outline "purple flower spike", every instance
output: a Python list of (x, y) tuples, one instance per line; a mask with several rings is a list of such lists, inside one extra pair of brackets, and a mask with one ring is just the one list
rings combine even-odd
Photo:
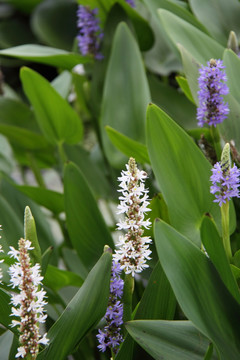
[(120, 327), (123, 323), (123, 305), (120, 300), (122, 296), (124, 283), (120, 276), (121, 271), (119, 263), (113, 260), (112, 265), (110, 284), (110, 293), (107, 311), (104, 317), (106, 321), (107, 325), (101, 331), (99, 328), (97, 338), (99, 342), (98, 347), (100, 351), (105, 352), (107, 348), (111, 348), (116, 355), (119, 346), (123, 340), (121, 333), (121, 327)]
[(99, 50), (101, 41), (103, 37), (103, 34), (99, 25), (99, 19), (96, 17), (98, 12), (97, 8), (92, 10), (87, 6), (79, 5), (77, 13), (78, 20), (77, 22), (77, 26), (79, 29), (79, 33), (77, 37), (79, 49), (82, 55), (92, 54), (96, 59), (101, 60), (103, 57)]
[(136, 6), (134, 0), (124, 0), (133, 8)]
[(219, 123), (226, 119), (229, 112), (228, 104), (223, 101), (223, 95), (228, 94), (229, 90), (226, 84), (227, 78), (224, 70), (223, 62), (220, 60), (216, 60), (212, 59), (206, 64), (209, 66), (202, 66), (199, 70), (200, 75), (198, 79), (199, 88), (198, 95), (199, 102), (199, 106), (197, 110), (197, 115), (198, 125), (202, 127), (206, 124), (215, 126)]
[(222, 154), (221, 163), (217, 162), (212, 169), (212, 175), (209, 179), (212, 181), (212, 185), (210, 189), (210, 193), (215, 194), (215, 198), (214, 202), (218, 202), (220, 206), (228, 201), (233, 197), (240, 197), (238, 188), (240, 181), (239, 177), (240, 175), (240, 169), (237, 168), (235, 163), (231, 169), (230, 164), (230, 157), (229, 144), (227, 143), (224, 148)]

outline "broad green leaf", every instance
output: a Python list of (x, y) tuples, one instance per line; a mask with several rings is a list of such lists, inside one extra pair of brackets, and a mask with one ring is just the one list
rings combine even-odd
[(176, 76), (176, 81), (177, 79), (178, 84), (188, 99), (194, 104), (195, 104), (195, 102), (193, 98), (188, 84), (187, 79), (182, 76)]
[(45, 207), (51, 211), (55, 214), (58, 214), (64, 211), (64, 201), (63, 194), (62, 194), (58, 192), (42, 188), (24, 185), (16, 185), (16, 188), (23, 193), (40, 205)]
[(9, 174), (14, 170), (16, 165), (12, 149), (6, 137), (2, 135), (0, 135), (0, 171), (4, 173)]
[(87, 278), (88, 272), (87, 270), (80, 260), (79, 256), (78, 256), (76, 251), (72, 249), (65, 247), (62, 250), (64, 261), (67, 266), (69, 270), (77, 274), (83, 279)]
[(14, 328), (10, 327), (10, 326), (12, 319), (10, 316), (11, 312), (11, 308), (12, 306), (10, 303), (11, 298), (9, 293), (2, 289), (0, 289), (0, 305), (1, 303), (0, 310), (0, 323), (10, 330), (16, 333), (17, 333), (17, 331), (16, 327)]
[(30, 253), (31, 259), (35, 262), (33, 263), (37, 263), (41, 264), (41, 251), (38, 240), (37, 235), (35, 221), (30, 209), (29, 206), (25, 206), (24, 219), (24, 238), (27, 240), (31, 241), (31, 243), (34, 248)]
[(139, 305), (134, 319), (156, 319), (173, 320), (176, 308), (176, 300), (169, 282), (163, 270), (161, 265), (158, 261), (152, 272), (148, 282), (148, 284), (144, 292)]
[[(133, 36), (125, 23), (119, 23), (114, 37), (111, 55), (109, 62), (104, 88), (102, 107), (101, 123), (101, 127), (104, 149), (109, 162), (115, 167), (122, 167), (126, 162), (127, 158), (117, 151), (110, 141), (105, 130), (105, 126), (109, 125), (117, 131), (139, 142), (145, 143), (145, 117), (146, 107), (150, 99), (150, 94), (140, 52)], [(125, 54), (123, 59), (122, 54)], [(118, 104), (125, 104), (120, 106)]]
[(0, 341), (1, 355), (1, 359), (4, 360), (10, 360), (9, 357), (9, 353), (13, 339), (13, 335), (11, 331), (5, 331), (0, 337)]
[(214, 223), (212, 219), (207, 216), (205, 216), (202, 223), (201, 228), (201, 238), (204, 246), (208, 255), (215, 266), (221, 278), (225, 285), (238, 302), (240, 303), (240, 295), (238, 287), (231, 270), (230, 265), (225, 252), (223, 245), (223, 241), (220, 237), (218, 233)]
[[(68, 159), (76, 164), (84, 175), (90, 187), (94, 193), (98, 198), (108, 198), (111, 193), (111, 183), (110, 186), (105, 176), (105, 171), (104, 164), (95, 160), (93, 154), (93, 149), (91, 153), (87, 151), (81, 146), (77, 145), (76, 146), (72, 146), (64, 145), (64, 149), (67, 155)], [(100, 150), (97, 149), (97, 154), (99, 158)]]
[(109, 137), (114, 146), (118, 149), (124, 154), (128, 157), (132, 157), (131, 156), (135, 158), (137, 162), (143, 163), (150, 163), (150, 161), (148, 155), (146, 146), (134, 140), (133, 140), (117, 131), (109, 126), (106, 126), (106, 130)]
[[(157, 179), (159, 186), (167, 205), (171, 224), (177, 229), (195, 242), (200, 245), (200, 228), (202, 217), (206, 212), (212, 213), (220, 229), (220, 210), (218, 205), (213, 202), (214, 198), (210, 191), (210, 186), (211, 166), (200, 150), (189, 136), (169, 117), (160, 109), (154, 105), (150, 105), (147, 112), (147, 143), (149, 155), (154, 173)], [(235, 222), (235, 216), (231, 221)]]
[(84, 283), (60, 317), (48, 331), (48, 337), (50, 340), (49, 346), (38, 356), (38, 360), (64, 360), (68, 354), (72, 352), (76, 346), (83, 338), (101, 319), (104, 315), (106, 310), (108, 299), (111, 268), (111, 256), (109, 252), (105, 252), (89, 274)]
[(189, 240), (167, 224), (158, 220), (155, 224), (155, 240), (159, 258), (162, 266), (171, 285), (181, 308), (185, 314), (201, 332), (213, 342), (219, 351), (221, 359), (239, 359), (240, 353), (240, 325), (238, 321), (240, 314), (240, 306), (227, 289), (209, 258)]
[(185, 129), (193, 129), (196, 125), (196, 110), (195, 106), (191, 103), (189, 101), (184, 94), (180, 93), (177, 89), (161, 81), (155, 76), (150, 75), (148, 78), (149, 80), (149, 84), (152, 97), (152, 102), (157, 105), (176, 121), (179, 125)]
[(205, 25), (211, 35), (226, 48), (229, 34), (231, 30), (236, 32), (238, 37), (240, 34), (239, 18), (240, 14), (240, 3), (236, 0), (227, 0), (229, 1), (221, 0), (201, 0), (200, 2), (197, 0), (190, 0), (189, 3), (192, 10), (198, 20), (204, 25)]
[(5, 125), (0, 124), (0, 133), (6, 136), (11, 143), (16, 147), (16, 146), (21, 148), (25, 150), (25, 151), (30, 150), (36, 150), (47, 149), (47, 147), (50, 151), (50, 146), (46, 139), (41, 135), (29, 130), (15, 126), (11, 126)]
[(77, 9), (77, 5), (76, 1), (72, 0), (48, 0), (46, 1), (42, 1), (34, 10), (31, 17), (31, 25), (34, 32), (40, 41), (50, 46), (66, 50), (71, 50), (73, 46), (73, 41), (77, 34), (77, 19), (76, 15)]
[(86, 268), (90, 269), (99, 257), (103, 250), (105, 244), (107, 244), (113, 249), (114, 245), (109, 231), (100, 212), (96, 201), (92, 193), (84, 176), (78, 168), (77, 166), (72, 163), (65, 164), (64, 177), (64, 193), (67, 227), (72, 244)]
[(57, 291), (62, 288), (68, 286), (72, 286), (81, 287), (83, 281), (80, 277), (80, 276), (72, 272), (60, 269), (54, 266), (50, 265), (48, 265), (47, 270), (44, 277), (44, 282), (43, 280), (44, 285), (50, 288), (55, 291)]
[(6, 49), (0, 50), (0, 56), (6, 56), (39, 63), (71, 70), (72, 68), (80, 63), (85, 63), (90, 61), (90, 58), (86, 57), (60, 49), (50, 47), (41, 45), (28, 44), (26, 45), (22, 45)]
[[(162, 359), (169, 360), (202, 360), (205, 354), (209, 344), (209, 340), (204, 336), (194, 327), (190, 321), (175, 321), (153, 320), (138, 320), (134, 321), (128, 322), (126, 326), (130, 334), (154, 359), (158, 360)], [(216, 354), (211, 359), (213, 360), (217, 360)]]
[[(71, 107), (53, 88), (48, 81), (36, 72), (28, 68), (23, 67), (20, 74), (24, 90), (34, 108), (37, 120), (40, 128), (45, 136), (51, 144), (56, 144), (64, 142), (71, 144), (77, 143), (82, 138), (83, 130), (81, 120), (76, 113)], [(51, 98), (51, 101), (47, 100)]]
[(238, 74), (240, 70), (240, 61), (239, 57), (231, 50), (227, 49), (224, 51), (223, 60), (225, 66), (226, 66), (225, 70), (227, 77), (227, 84), (229, 88), (231, 95), (234, 96), (237, 101), (240, 102), (240, 95), (239, 93), (240, 87), (236, 74)]
[(158, 10), (159, 15), (162, 23), (167, 33), (173, 42), (176, 46), (180, 44), (197, 59), (200, 63), (204, 63), (212, 58), (218, 59), (222, 57), (224, 49), (223, 47), (210, 37), (198, 29), (194, 26), (168, 11), (164, 10)]
[(28, 197), (16, 189), (13, 184), (9, 182), (2, 178), (0, 185), (0, 191), (2, 195), (2, 202), (0, 208), (0, 214), (1, 222), (3, 226), (2, 236), (2, 240), (7, 246), (6, 251), (8, 251), (8, 246), (11, 245), (16, 247), (19, 239), (23, 236), (24, 232), (23, 224), (24, 220), (24, 215), (25, 207), (28, 206), (30, 207), (35, 219), (39, 242), (42, 252), (46, 250), (50, 246), (55, 245), (52, 235), (49, 223), (46, 217), (41, 210), (39, 206), (35, 203)]
[(65, 70), (56, 77), (51, 83), (51, 84), (56, 91), (65, 99), (67, 99), (71, 89), (72, 85), (72, 75), (69, 71)]

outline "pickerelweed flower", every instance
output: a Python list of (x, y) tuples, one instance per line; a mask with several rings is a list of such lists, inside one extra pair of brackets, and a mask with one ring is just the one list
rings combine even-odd
[(18, 351), (15, 357), (20, 357), (24, 358), (31, 355), (31, 359), (36, 359), (39, 349), (39, 344), (47, 345), (49, 340), (47, 339), (45, 334), (41, 337), (39, 330), (39, 323), (44, 323), (47, 317), (44, 313), (44, 306), (47, 304), (45, 300), (46, 292), (40, 288), (41, 282), (43, 278), (40, 274), (40, 266), (38, 263), (31, 267), (31, 263), (28, 251), (33, 249), (30, 240), (20, 239), (18, 243), (19, 250), (17, 250), (13, 247), (10, 247), (9, 255), (17, 260), (9, 269), (11, 287), (13, 288), (17, 287), (20, 291), (20, 293), (12, 294), (11, 303), (13, 306), (11, 316), (21, 318), (18, 320), (12, 320), (12, 327), (17, 326), (20, 334)]
[[(220, 206), (228, 201), (233, 197), (240, 197), (239, 193), (239, 189), (238, 189), (240, 181), (239, 177), (240, 175), (240, 171), (235, 164), (231, 168), (230, 163), (230, 154), (228, 159), (228, 155), (222, 157), (221, 162), (217, 162), (212, 169), (212, 175), (209, 179), (212, 181), (212, 185), (210, 188), (210, 193), (215, 194), (215, 198), (214, 202), (218, 202)], [(226, 144), (223, 150), (223, 155), (224, 153), (229, 154), (229, 144)]]
[(110, 293), (108, 305), (106, 313), (104, 317), (106, 321), (107, 325), (101, 330), (99, 328), (97, 338), (100, 344), (98, 347), (103, 353), (108, 348), (112, 349), (113, 353), (117, 353), (119, 346), (123, 340), (121, 333), (121, 326), (123, 323), (123, 305), (120, 301), (123, 293), (124, 282), (120, 277), (121, 270), (120, 268), (120, 264), (114, 261), (113, 261), (111, 270), (110, 289)]
[(134, 0), (125, 0), (130, 6), (134, 8), (136, 6)]
[(228, 94), (229, 90), (226, 84), (227, 78), (224, 69), (223, 63), (221, 60), (217, 60), (211, 59), (207, 64), (207, 66), (202, 66), (199, 70), (200, 75), (198, 79), (199, 89), (198, 94), (199, 106), (197, 109), (197, 115), (198, 125), (202, 127), (206, 124), (215, 126), (219, 123), (226, 119), (229, 112), (229, 108), (227, 103), (223, 99), (223, 95)]
[(79, 33), (77, 37), (79, 49), (82, 55), (89, 55), (87, 54), (93, 55), (96, 59), (101, 60), (103, 57), (99, 50), (100, 48), (100, 43), (103, 37), (103, 33), (99, 25), (99, 19), (97, 18), (98, 10), (97, 8), (91, 10), (89, 6), (79, 5), (77, 12), (78, 21), (77, 22), (77, 26), (79, 30)]
[(150, 259), (151, 250), (150, 252), (148, 244), (152, 242), (149, 236), (142, 236), (144, 232), (144, 228), (148, 229), (151, 224), (150, 219), (144, 220), (145, 214), (146, 212), (151, 211), (147, 206), (149, 205), (148, 196), (148, 191), (145, 187), (144, 181), (147, 177), (147, 173), (138, 169), (135, 162), (135, 159), (130, 158), (128, 164), (126, 165), (127, 171), (122, 171), (121, 175), (118, 179), (120, 182), (120, 190), (117, 190), (123, 194), (119, 197), (120, 203), (118, 206), (118, 214), (125, 213), (125, 219), (117, 224), (117, 229), (127, 231), (127, 234), (119, 236), (119, 241), (117, 245), (119, 248), (113, 256), (116, 262), (120, 261), (121, 268), (127, 274), (132, 274), (133, 277), (135, 273), (140, 273), (143, 269), (148, 267), (146, 261)]

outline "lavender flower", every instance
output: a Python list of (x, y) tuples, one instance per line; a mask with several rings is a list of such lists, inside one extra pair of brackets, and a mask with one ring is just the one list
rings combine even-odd
[(212, 181), (212, 185), (210, 189), (210, 193), (215, 194), (215, 198), (214, 202), (218, 202), (220, 206), (228, 201), (233, 197), (240, 197), (238, 187), (239, 187), (240, 179), (239, 180), (240, 171), (234, 163), (232, 169), (230, 166), (230, 147), (228, 143), (224, 147), (222, 155), (221, 162), (217, 162), (212, 169), (212, 175), (209, 179)]
[(96, 16), (98, 12), (97, 8), (92, 10), (87, 6), (79, 5), (77, 13), (78, 18), (77, 25), (79, 29), (79, 33), (77, 37), (79, 49), (82, 55), (92, 54), (96, 59), (100, 60), (104, 57), (99, 51), (101, 39), (102, 41), (103, 35), (99, 25), (99, 20)]
[(12, 306), (12, 316), (21, 318), (18, 320), (12, 320), (12, 327), (17, 326), (20, 333), (19, 341), (20, 345), (16, 357), (26, 358), (30, 354), (32, 359), (36, 359), (39, 348), (39, 344), (48, 344), (48, 340), (45, 333), (42, 338), (39, 333), (39, 323), (44, 323), (47, 316), (43, 312), (43, 307), (47, 304), (44, 300), (46, 294), (45, 290), (38, 288), (43, 278), (40, 274), (40, 264), (31, 265), (30, 259), (28, 251), (33, 249), (30, 240), (20, 239), (18, 243), (19, 247), (18, 251), (14, 247), (10, 247), (9, 255), (18, 261), (9, 268), (10, 280), (12, 288), (17, 287), (20, 291), (20, 293), (12, 295), (11, 302)]
[(126, 234), (119, 237), (119, 241), (117, 245), (120, 249), (113, 255), (114, 261), (119, 261), (122, 269), (124, 270), (126, 274), (132, 274), (133, 277), (135, 273), (140, 273), (143, 269), (148, 267), (145, 260), (149, 260), (151, 252), (148, 248), (151, 241), (150, 237), (142, 236), (144, 232), (143, 227), (148, 229), (151, 224), (150, 219), (144, 220), (144, 214), (149, 211), (151, 211), (148, 207), (148, 190), (145, 188), (144, 181), (147, 177), (146, 172), (138, 170), (134, 159), (130, 157), (128, 165), (126, 165), (127, 171), (122, 171), (121, 175), (118, 179), (120, 182), (120, 191), (123, 195), (119, 197), (120, 201), (118, 214), (125, 213), (125, 219), (117, 224), (119, 230), (127, 230)]
[(211, 59), (207, 64), (209, 66), (202, 66), (199, 71), (200, 75), (198, 79), (198, 82), (200, 90), (198, 92), (199, 106), (197, 110), (197, 114), (198, 124), (202, 128), (204, 124), (213, 125), (216, 127), (217, 124), (222, 122), (227, 116), (229, 112), (228, 104), (223, 101), (223, 95), (228, 94), (229, 90), (227, 85), (225, 83), (227, 79), (225, 72), (221, 70), (225, 68), (221, 60), (217, 60)]
[(120, 301), (123, 293), (123, 289), (124, 283), (120, 276), (121, 269), (120, 268), (120, 264), (114, 261), (113, 260), (111, 272), (110, 287), (110, 293), (108, 305), (106, 313), (104, 317), (107, 323), (103, 330), (98, 330), (99, 334), (97, 336), (99, 343), (98, 347), (102, 352), (106, 351), (107, 347), (111, 348), (116, 355), (119, 346), (123, 340), (121, 333), (121, 327), (120, 327), (123, 323), (123, 305)]
[(124, 0), (133, 8), (136, 6), (134, 0)]

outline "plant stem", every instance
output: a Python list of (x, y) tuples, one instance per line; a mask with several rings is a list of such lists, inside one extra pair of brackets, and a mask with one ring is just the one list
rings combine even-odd
[(131, 320), (132, 308), (132, 298), (134, 287), (134, 277), (130, 274), (126, 274), (125, 277), (123, 295), (123, 321), (124, 323), (130, 320)]
[(38, 184), (41, 188), (46, 188), (46, 186), (40, 170), (33, 155), (31, 153), (27, 153), (28, 159), (30, 163), (31, 170), (33, 171), (35, 178)]
[(231, 244), (230, 245), (229, 226), (229, 203), (227, 200), (225, 204), (224, 202), (221, 207), (221, 213), (222, 227), (222, 231), (223, 243), (227, 257), (229, 260), (230, 261), (232, 257)]
[(211, 125), (210, 128), (210, 132), (213, 142), (217, 158), (218, 162), (221, 158), (221, 155), (222, 151), (220, 141), (220, 137), (219, 133), (218, 128), (213, 125)]

